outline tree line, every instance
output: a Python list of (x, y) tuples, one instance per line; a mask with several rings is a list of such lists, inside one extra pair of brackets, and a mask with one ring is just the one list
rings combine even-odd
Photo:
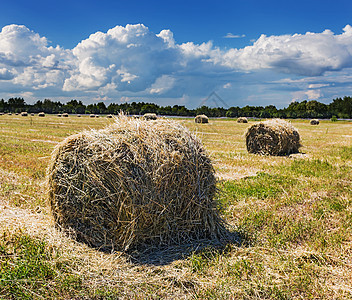
[(143, 102), (121, 103), (123, 104), (112, 103), (107, 106), (104, 102), (100, 102), (86, 105), (81, 101), (71, 100), (66, 103), (62, 103), (59, 101), (53, 101), (47, 98), (43, 101), (39, 100), (33, 104), (27, 104), (24, 99), (19, 97), (11, 98), (6, 101), (3, 99), (0, 100), (0, 112), (7, 113), (19, 113), (24, 111), (32, 113), (44, 112), (50, 114), (64, 113), (77, 114), (117, 114), (122, 111), (127, 114), (132, 115), (142, 115), (146, 113), (155, 113), (159, 115), (188, 116), (195, 116), (203, 113), (209, 117), (223, 117), (236, 118), (241, 116), (245, 117), (266, 118), (330, 118), (334, 116), (338, 118), (352, 118), (352, 97), (346, 96), (345, 97), (333, 99), (330, 104), (321, 103), (315, 100), (296, 102), (291, 102), (287, 108), (278, 109), (273, 105), (265, 106), (251, 106), (223, 108), (214, 108), (203, 106), (193, 109), (189, 109), (184, 106), (177, 105), (171, 106), (160, 106), (156, 104)]

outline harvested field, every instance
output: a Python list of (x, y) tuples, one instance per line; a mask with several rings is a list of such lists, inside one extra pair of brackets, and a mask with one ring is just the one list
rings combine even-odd
[(0, 117), (0, 250), (0, 298), (79, 299), (293, 299), (352, 299), (352, 225), (351, 221), (352, 201), (352, 123), (347, 121), (332, 122), (321, 120), (319, 126), (311, 126), (307, 120), (295, 120), (291, 122), (299, 132), (303, 145), (300, 155), (284, 156), (261, 156), (248, 153), (246, 149), (245, 134), (250, 125), (224, 119), (214, 120), (206, 126), (201, 126), (192, 119), (177, 119), (177, 123), (186, 127), (200, 138), (213, 163), (218, 180), (217, 187), (220, 192), (217, 197), (222, 218), (231, 225), (241, 241), (220, 245), (189, 244), (125, 253), (118, 250), (107, 252), (99, 251), (64, 234), (55, 227), (55, 221), (51, 214), (45, 186), (46, 169), (56, 142), (61, 142), (70, 135), (89, 129), (99, 130), (114, 123), (114, 119), (102, 118), (59, 118), (49, 114), (42, 118), (24, 118), (6, 114)]

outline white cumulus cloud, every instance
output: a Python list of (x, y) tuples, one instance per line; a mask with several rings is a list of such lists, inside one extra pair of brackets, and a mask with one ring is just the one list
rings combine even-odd
[(1, 71), (0, 78), (8, 80), (12, 78), (14, 83), (24, 86), (30, 86), (34, 89), (40, 89), (49, 86), (57, 86), (67, 75), (67, 71), (71, 68), (72, 60), (72, 56), (69, 50), (65, 50), (58, 46), (56, 47), (48, 46), (47, 39), (32, 31), (23, 25), (9, 25), (2, 28), (0, 35), (0, 67)]
[(343, 30), (342, 34), (336, 35), (329, 30), (319, 33), (312, 33), (275, 36), (271, 36), (261, 35), (259, 39), (255, 41), (252, 46), (248, 46), (242, 49), (231, 49), (227, 51), (221, 51), (217, 57), (213, 57), (213, 63), (220, 64), (234, 69), (243, 70), (248, 70), (271, 69), (282, 72), (307, 76), (316, 76), (321, 75), (327, 71), (338, 71), (344, 68), (352, 67), (352, 27), (348, 24)]
[[(38, 91), (48, 89), (58, 95), (86, 95), (93, 99), (117, 99), (124, 97), (148, 96), (190, 99), (195, 96), (200, 99), (217, 89), (234, 97), (234, 93), (244, 99), (253, 99), (255, 92), (265, 91), (270, 97), (278, 91), (286, 89), (286, 93), (298, 98), (305, 97), (309, 99), (323, 97), (328, 88), (333, 94), (334, 82), (339, 83), (341, 89), (352, 81), (352, 27), (346, 24), (341, 34), (336, 34), (329, 30), (318, 33), (312, 33), (271, 36), (261, 35), (252, 45), (242, 48), (221, 49), (209, 41), (198, 44), (191, 41), (182, 44), (177, 43), (171, 30), (166, 29), (156, 34), (143, 24), (134, 25), (117, 26), (105, 32), (95, 32), (72, 49), (51, 46), (46, 38), (22, 25), (10, 25), (3, 27), (0, 33), (0, 92), (11, 89), (31, 93), (35, 96)], [(246, 36), (228, 33), (225, 38), (237, 38)]]

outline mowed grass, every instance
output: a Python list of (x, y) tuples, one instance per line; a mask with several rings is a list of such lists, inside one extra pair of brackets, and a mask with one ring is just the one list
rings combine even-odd
[(299, 131), (303, 146), (300, 154), (289, 157), (272, 157), (247, 154), (244, 135), (250, 124), (239, 124), (229, 119), (211, 120), (209, 124), (195, 124), (191, 118), (178, 120), (201, 138), (213, 161), (219, 180), (219, 202), (223, 216), (241, 238), (241, 244), (229, 244), (221, 248), (210, 247), (184, 255), (184, 258), (161, 264), (141, 262), (121, 253), (103, 253), (76, 242), (55, 229), (46, 197), (45, 184), (45, 171), (54, 145), (68, 135), (90, 128), (101, 128), (114, 121), (106, 118), (93, 119), (86, 117), (59, 118), (55, 116), (38, 117), (0, 116), (0, 298), (23, 299), (352, 299), (352, 123), (323, 121), (317, 126), (311, 126), (308, 120), (291, 121)]

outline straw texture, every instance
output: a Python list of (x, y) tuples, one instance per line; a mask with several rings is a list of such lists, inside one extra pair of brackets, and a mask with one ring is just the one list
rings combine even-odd
[(265, 155), (288, 155), (293, 153), (297, 153), (301, 145), (300, 142), (300, 137), (297, 129), (292, 126), (289, 122), (279, 119), (274, 119), (255, 124), (251, 126), (248, 130), (246, 134), (246, 143), (247, 149), (249, 153), (253, 153)]
[(48, 182), (49, 198), (53, 215), (57, 224), (64, 229), (73, 232), (77, 239), (96, 248), (125, 250), (150, 245), (156, 246), (186, 243), (201, 239), (220, 239), (225, 234), (224, 223), (219, 216), (214, 197), (216, 193), (215, 178), (213, 166), (200, 141), (186, 129), (174, 121), (162, 120), (152, 122), (120, 116), (112, 126), (98, 131), (87, 131), (68, 137), (55, 148), (48, 170)]

